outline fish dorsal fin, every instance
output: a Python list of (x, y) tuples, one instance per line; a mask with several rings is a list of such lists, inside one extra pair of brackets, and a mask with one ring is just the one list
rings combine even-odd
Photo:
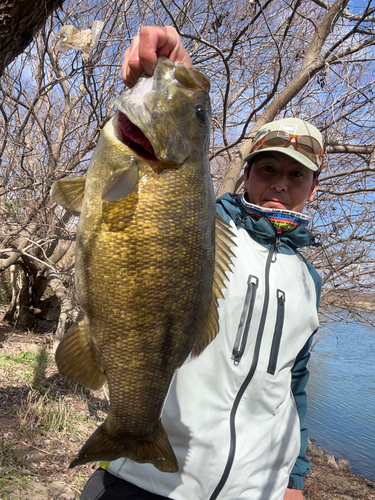
[(54, 183), (51, 189), (51, 195), (54, 201), (75, 215), (79, 215), (81, 211), (85, 190), (86, 177), (82, 176), (81, 177), (67, 178), (61, 179)]
[(219, 215), (216, 215), (215, 222), (215, 257), (214, 276), (212, 296), (208, 314), (202, 331), (197, 340), (191, 354), (195, 357), (201, 354), (207, 346), (216, 336), (219, 330), (218, 305), (218, 299), (223, 297), (222, 291), (226, 286), (225, 281), (228, 281), (228, 277), (226, 274), (230, 270), (231, 258), (235, 255), (230, 248), (237, 245), (233, 240), (234, 235), (230, 228), (230, 225), (223, 220)]
[(102, 193), (102, 200), (110, 202), (115, 201), (120, 201), (129, 195), (134, 189), (138, 183), (139, 177), (139, 168), (135, 160), (125, 167), (114, 172), (105, 183)]

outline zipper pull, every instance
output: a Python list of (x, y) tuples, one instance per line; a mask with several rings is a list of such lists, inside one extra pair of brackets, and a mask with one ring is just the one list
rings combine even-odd
[(277, 295), (278, 301), (280, 306), (284, 306), (285, 302), (285, 293), (282, 291), (278, 289), (277, 291)]
[(246, 345), (254, 306), (256, 290), (257, 290), (259, 281), (257, 277), (250, 275), (247, 281), (247, 289), (243, 308), (234, 344), (231, 358), (233, 361), (235, 366), (238, 366), (244, 353)]
[(277, 261), (277, 256), (278, 250), (281, 244), (281, 236), (279, 235), (277, 235), (275, 241), (275, 243), (273, 253), (273, 257), (271, 262), (273, 263)]
[(246, 218), (241, 215), (242, 214), (237, 214), (236, 217), (236, 221), (240, 224), (244, 226), (245, 226), (246, 222)]
[(241, 358), (242, 357), (240, 352), (238, 350), (236, 353), (232, 355), (233, 362), (235, 366), (238, 366), (240, 362)]

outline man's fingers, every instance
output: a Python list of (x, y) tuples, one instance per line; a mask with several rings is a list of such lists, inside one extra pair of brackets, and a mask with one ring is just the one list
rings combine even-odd
[(145, 71), (148, 75), (152, 75), (157, 62), (157, 58), (160, 52), (161, 47), (164, 45), (166, 37), (165, 32), (163, 28), (155, 27), (145, 27), (141, 30), (140, 37), (138, 55), (140, 63)]
[(181, 63), (192, 67), (191, 59), (183, 45), (181, 40), (175, 29), (169, 26), (164, 27), (149, 26), (142, 28), (139, 36), (137, 35), (133, 40), (130, 46), (125, 53), (122, 69), (122, 77), (125, 84), (132, 88), (144, 70), (148, 75), (152, 75), (156, 66), (157, 58), (163, 56), (167, 57), (176, 63)]
[(192, 66), (191, 60), (178, 34), (173, 27), (168, 26), (163, 28), (157, 27), (146, 27), (141, 30), (139, 46), (139, 60), (148, 75), (152, 75), (157, 62), (157, 58), (163, 56), (167, 57), (176, 63), (181, 63)]
[(138, 53), (139, 41), (139, 34), (133, 39), (131, 44), (125, 52), (124, 57), (122, 68), (122, 78), (125, 84), (131, 87), (136, 83), (139, 77), (143, 71), (143, 69), (139, 61)]

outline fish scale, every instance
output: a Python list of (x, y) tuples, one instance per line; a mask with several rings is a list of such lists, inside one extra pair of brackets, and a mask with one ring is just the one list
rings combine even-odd
[[(107, 419), (86, 442), (71, 466), (97, 460), (112, 460), (123, 456), (142, 463), (151, 463), (164, 472), (178, 471), (178, 464), (160, 419), (163, 406), (173, 375), (191, 353), (195, 357), (214, 339), (218, 331), (217, 303), (230, 262), (231, 233), (224, 223), (216, 218), (215, 201), (208, 161), (210, 122), (209, 84), (207, 79), (197, 71), (159, 58), (151, 86), (148, 77), (143, 77), (134, 89), (127, 91), (117, 99), (118, 113), (104, 128), (90, 163), (86, 179), (62, 179), (53, 186), (52, 194), (59, 203), (80, 216), (77, 231), (75, 272), (77, 294), (82, 314), (56, 350), (56, 360), (61, 373), (92, 389), (97, 389), (108, 381), (110, 404)], [(149, 152), (143, 157), (141, 148), (137, 148), (137, 153), (120, 140), (125, 132), (121, 127), (121, 112), (127, 116), (127, 130), (133, 124), (141, 130), (151, 143), (156, 155), (151, 161)], [(220, 265), (214, 252), (221, 254)], [(142, 98), (147, 102), (147, 107), (142, 106)], [(215, 225), (220, 227), (215, 236)]]

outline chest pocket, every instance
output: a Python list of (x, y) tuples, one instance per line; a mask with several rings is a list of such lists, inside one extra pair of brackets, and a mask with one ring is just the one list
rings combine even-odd
[(250, 275), (247, 282), (247, 289), (244, 304), (239, 323), (231, 357), (233, 360), (235, 365), (239, 364), (244, 353), (246, 346), (250, 326), (253, 313), (257, 290), (259, 281), (256, 276)]
[(269, 362), (267, 370), (267, 373), (273, 375), (275, 374), (278, 356), (282, 334), (283, 327), (284, 323), (285, 311), (285, 294), (282, 290), (278, 289), (277, 292), (277, 310), (275, 327), (273, 337), (270, 354)]

